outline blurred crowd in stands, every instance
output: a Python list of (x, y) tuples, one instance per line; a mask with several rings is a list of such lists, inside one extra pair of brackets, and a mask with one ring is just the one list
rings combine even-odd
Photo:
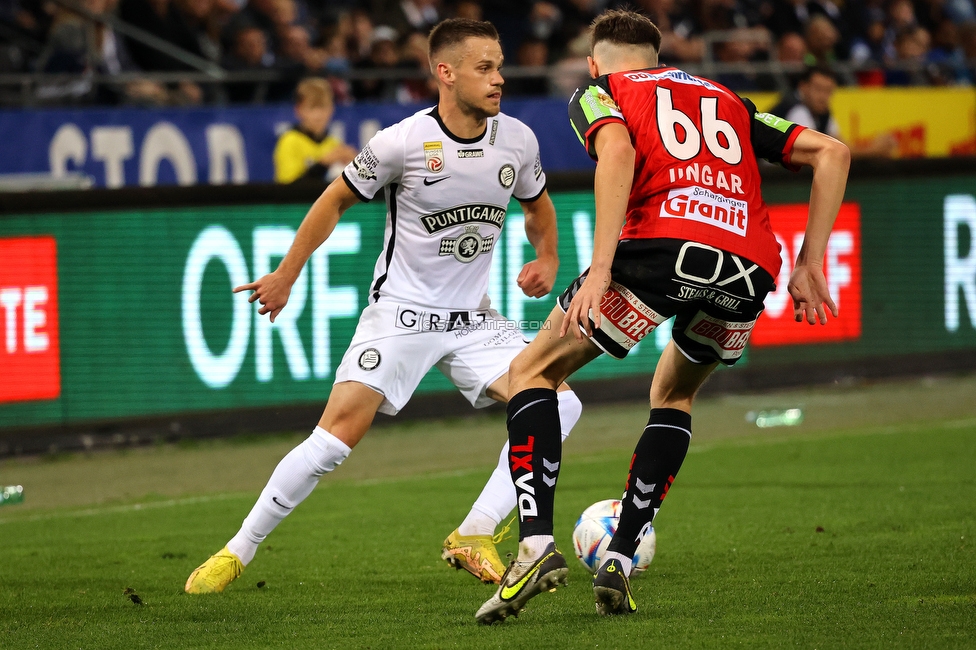
[[(783, 89), (770, 72), (754, 72), (755, 62), (784, 63), (798, 81), (803, 64), (853, 70), (840, 82), (874, 86), (973, 84), (976, 55), (976, 11), (972, 0), (634, 0), (624, 3), (611, 0), (360, 0), (0, 0), (0, 73), (74, 73), (78, 79), (40, 89), (51, 101), (169, 105), (227, 102), (289, 101), (300, 78), (317, 75), (329, 79), (336, 102), (373, 101), (410, 103), (428, 101), (436, 95), (428, 70), (425, 34), (442, 18), (457, 16), (491, 20), (500, 31), (508, 67), (523, 66), (522, 73), (508, 75), (505, 94), (568, 96), (586, 74), (587, 26), (604, 9), (625, 4), (647, 13), (664, 32), (661, 62), (679, 66), (713, 62), (744, 65), (723, 67), (712, 76), (737, 91)], [(189, 54), (231, 72), (270, 71), (275, 82), (242, 81), (222, 84), (133, 80), (109, 86), (85, 84), (86, 74), (115, 75), (122, 72), (198, 72), (200, 67), (148, 45), (139, 33), (155, 36)], [(115, 18), (142, 32), (112, 27)]]

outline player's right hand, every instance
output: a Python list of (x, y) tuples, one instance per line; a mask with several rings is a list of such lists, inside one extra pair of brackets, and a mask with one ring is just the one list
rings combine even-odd
[(812, 264), (797, 264), (792, 273), (788, 286), (788, 290), (793, 300), (795, 322), (801, 322), (805, 319), (811, 326), (818, 322), (824, 326), (827, 322), (825, 304), (836, 319), (838, 316), (838, 309), (830, 296), (822, 265)]
[(260, 301), (261, 306), (258, 311), (259, 315), (269, 314), (272, 323), (287, 303), (293, 282), (274, 272), (266, 275), (254, 282), (233, 288), (233, 293), (245, 291), (254, 291), (247, 301), (252, 302)]
[[(576, 339), (582, 343), (584, 331), (589, 338), (593, 335), (593, 327), (599, 328), (601, 324), (600, 306), (611, 280), (611, 275), (609, 271), (601, 274), (595, 274), (591, 271), (586, 278), (574, 296), (567, 311), (560, 329), (560, 338), (564, 338), (571, 326)], [(592, 327), (590, 313), (592, 316)]]

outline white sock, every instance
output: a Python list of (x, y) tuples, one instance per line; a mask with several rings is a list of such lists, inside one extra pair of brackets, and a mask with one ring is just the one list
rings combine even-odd
[(617, 552), (611, 552), (607, 551), (604, 555), (602, 559), (601, 567), (612, 559), (618, 560), (624, 573), (624, 575), (629, 576), (632, 570), (632, 558), (629, 558)]
[(527, 562), (534, 561), (540, 557), (548, 545), (554, 542), (554, 537), (551, 535), (535, 535), (527, 537), (520, 541), (519, 545), (518, 562)]
[(311, 493), (322, 475), (335, 469), (349, 454), (351, 450), (347, 445), (320, 427), (316, 427), (310, 436), (286, 455), (279, 463), (251, 511), (245, 519), (239, 532), (228, 542), (227, 547), (246, 565), (253, 559), (258, 546), (277, 525), (300, 503)]
[[(492, 535), (497, 525), (516, 508), (516, 494), (509, 467), (509, 445), (507, 440), (500, 453), (497, 465), (478, 498), (474, 503), (469, 513), (459, 528), (459, 534), (466, 536), (473, 535)], [(557, 393), (562, 441), (566, 439), (580, 417), (583, 405), (572, 390)]]

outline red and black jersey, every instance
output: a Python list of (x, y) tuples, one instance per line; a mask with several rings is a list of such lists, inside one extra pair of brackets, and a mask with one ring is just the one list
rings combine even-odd
[(601, 77), (575, 92), (568, 109), (573, 128), (591, 156), (596, 158), (593, 142), (597, 129), (610, 122), (622, 122), (627, 128), (636, 151), (635, 173), (621, 239), (671, 238), (699, 242), (748, 258), (776, 277), (781, 263), (778, 244), (769, 224), (768, 211), (762, 198), (757, 156), (793, 169), (788, 160), (794, 142), (803, 127), (766, 113), (758, 113), (753, 103), (718, 84), (669, 67), (612, 73)]

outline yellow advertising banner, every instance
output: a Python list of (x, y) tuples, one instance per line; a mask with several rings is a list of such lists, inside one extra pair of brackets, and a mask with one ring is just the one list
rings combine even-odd
[[(870, 149), (873, 143), (882, 138), (893, 139), (896, 145), (892, 147), (894, 157), (905, 158), (938, 157), (976, 155), (976, 90), (969, 88), (839, 88), (834, 94), (831, 101), (832, 114), (839, 126), (842, 137), (855, 151)], [(745, 92), (761, 111), (771, 109), (778, 101), (777, 93)]]
[(972, 88), (918, 88), (908, 89), (872, 88), (868, 89), (842, 88), (836, 91), (831, 101), (832, 111), (844, 139), (856, 149), (867, 145), (878, 137), (886, 134), (894, 137), (898, 144), (896, 156), (904, 158), (976, 155), (976, 91)]

